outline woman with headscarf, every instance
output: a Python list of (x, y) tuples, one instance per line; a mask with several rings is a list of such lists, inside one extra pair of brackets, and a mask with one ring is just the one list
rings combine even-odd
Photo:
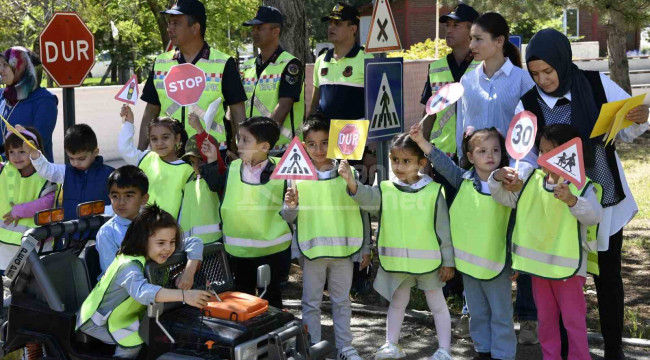
[[(0, 82), (5, 84), (0, 100), (0, 113), (12, 126), (19, 125), (35, 127), (43, 138), (44, 155), (51, 162), (53, 161), (52, 142), (52, 134), (56, 125), (58, 100), (56, 96), (44, 88), (40, 87), (40, 80), (36, 75), (35, 67), (41, 64), (37, 55), (23, 47), (13, 47), (0, 54)], [(0, 130), (2, 134), (0, 138), (0, 154), (4, 152), (3, 143), (7, 129), (4, 122), (0, 120)]]
[[(581, 136), (586, 154), (586, 175), (603, 187), (602, 202), (604, 213), (598, 232), (598, 259), (600, 274), (594, 277), (597, 293), (601, 326), (605, 344), (605, 359), (623, 359), (622, 341), (624, 302), (623, 285), (621, 275), (621, 252), (623, 228), (639, 211), (627, 183), (620, 160), (616, 152), (614, 143), (604, 147), (602, 136), (590, 140), (590, 135), (599, 115), (601, 104), (625, 99), (631, 96), (606, 76), (596, 71), (582, 71), (573, 63), (570, 42), (564, 34), (552, 29), (545, 29), (534, 35), (526, 50), (526, 63), (536, 86), (523, 96), (517, 110), (529, 110), (537, 116), (538, 128), (554, 124), (568, 124), (577, 129)], [(640, 105), (629, 112), (625, 118), (636, 123), (619, 132), (616, 138), (629, 143), (648, 129), (648, 106)], [(540, 340), (547, 335), (539, 333)]]

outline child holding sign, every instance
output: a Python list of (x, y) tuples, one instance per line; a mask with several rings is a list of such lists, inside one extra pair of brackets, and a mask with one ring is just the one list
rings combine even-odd
[(321, 339), (321, 303), (326, 280), (331, 303), (337, 352), (342, 355), (338, 359), (358, 360), (362, 359), (352, 345), (352, 334), (350, 329), (351, 305), (349, 295), (352, 284), (354, 258), (362, 257), (360, 269), (364, 269), (370, 264), (370, 224), (367, 216), (345, 192), (347, 184), (343, 177), (338, 176), (338, 161), (327, 157), (329, 129), (329, 121), (312, 114), (305, 122), (302, 127), (305, 148), (314, 164), (318, 177), (318, 181), (299, 180), (294, 188), (287, 189), (285, 196), (284, 219), (292, 224), (295, 220), (297, 229), (296, 234), (298, 246), (304, 259), (303, 268), (302, 318), (309, 331), (312, 343), (318, 343)]
[[(36, 212), (52, 207), (56, 190), (56, 185), (48, 181), (37, 173), (29, 158), (29, 151), (24, 148), (24, 141), (12, 132), (7, 132), (4, 144), (9, 161), (2, 164), (0, 172), (0, 213), (3, 217), (3, 222), (0, 226), (0, 270), (4, 271), (21, 244), (21, 240), (24, 232), (36, 226), (33, 219)], [(36, 129), (32, 127), (24, 128), (17, 125), (17, 130), (42, 152), (42, 140)]]
[(490, 196), (490, 190), (488, 186), (488, 177), (495, 169), (509, 165), (503, 137), (495, 128), (476, 130), (467, 128), (462, 144), (463, 153), (462, 164), (463, 168), (457, 166), (444, 152), (432, 146), (422, 135), (421, 125), (417, 124), (411, 128), (410, 134), (427, 156), (435, 171), (445, 177), (450, 184), (457, 190), (457, 194), (450, 208), (450, 225), (456, 267), (462, 273), (467, 304), (472, 313), (470, 320), (470, 332), (475, 348), (481, 359), (491, 359), (514, 360), (516, 355), (517, 339), (514, 331), (513, 310), (511, 299), (512, 273), (507, 257), (507, 232), (511, 209), (496, 202)]
[(440, 184), (433, 182), (429, 176), (418, 173), (428, 163), (423, 152), (408, 134), (399, 134), (393, 139), (390, 150), (391, 167), (395, 176), (395, 181), (382, 181), (378, 187), (363, 185), (355, 179), (347, 161), (343, 160), (339, 166), (339, 174), (346, 180), (348, 192), (361, 208), (372, 213), (379, 213), (380, 221), (377, 239), (380, 266), (374, 285), (375, 290), (390, 301), (386, 324), (386, 343), (378, 349), (375, 359), (393, 359), (405, 357), (404, 351), (397, 345), (406, 307), (409, 301), (411, 288), (415, 286), (424, 291), (430, 309), (433, 316), (438, 337), (438, 349), (431, 358), (435, 360), (450, 360), (451, 325), (449, 312), (441, 289), (454, 274), (454, 259), (449, 230), (449, 213)]
[(123, 159), (130, 165), (136, 165), (144, 171), (149, 181), (149, 204), (157, 203), (163, 209), (176, 218), (179, 217), (184, 185), (192, 178), (194, 172), (192, 167), (179, 158), (184, 152), (184, 141), (188, 138), (182, 125), (177, 121), (168, 117), (158, 117), (149, 122), (149, 140), (153, 151), (141, 151), (137, 149), (133, 141), (134, 131), (134, 116), (129, 106), (124, 104), (119, 115), (125, 120), (118, 138), (118, 149)]
[[(504, 189), (503, 179), (517, 177), (515, 169), (506, 167), (493, 172), (488, 181), (492, 196), (499, 203), (517, 209), (512, 237), (512, 269), (532, 274), (533, 294), (538, 312), (538, 334), (545, 359), (561, 359), (560, 316), (567, 331), (569, 342), (569, 359), (591, 359), (587, 342), (586, 307), (583, 291), (587, 269), (588, 252), (595, 250), (596, 243), (593, 228), (589, 233), (593, 235), (588, 238), (588, 228), (600, 222), (603, 211), (600, 201), (601, 191), (589, 179), (581, 191), (574, 185), (565, 183), (558, 174), (550, 172), (546, 167), (534, 171), (527, 179), (520, 192), (511, 192)], [(541, 130), (538, 145), (541, 155), (579, 136), (570, 125), (550, 125)]]

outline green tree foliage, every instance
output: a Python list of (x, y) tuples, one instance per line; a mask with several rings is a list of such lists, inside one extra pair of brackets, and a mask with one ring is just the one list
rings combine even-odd
[(423, 42), (421, 42), (411, 45), (410, 50), (396, 52), (392, 52), (387, 55), (389, 57), (402, 57), (406, 60), (433, 59), (436, 59), (436, 43), (438, 46), (438, 59), (451, 53), (451, 48), (446, 45), (446, 41), (442, 39), (435, 40), (427, 39)]
[[(321, 18), (329, 14), (337, 2), (342, 0), (305, 0), (305, 8), (308, 20), (308, 28), (311, 40), (312, 46), (315, 46), (316, 43), (327, 42), (327, 23), (321, 22)], [(369, 4), (371, 0), (347, 0), (346, 2), (354, 6)]]

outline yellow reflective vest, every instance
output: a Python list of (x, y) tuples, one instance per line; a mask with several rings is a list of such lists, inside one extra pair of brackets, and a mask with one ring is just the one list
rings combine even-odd
[(191, 179), (194, 173), (193, 167), (186, 163), (172, 164), (165, 161), (154, 151), (149, 151), (140, 161), (138, 166), (146, 174), (149, 181), (149, 204), (157, 203), (160, 208), (171, 214), (174, 218), (178, 218), (185, 184)]
[(184, 189), (180, 220), (180, 225), (185, 237), (197, 237), (201, 239), (204, 244), (209, 244), (220, 240), (222, 235), (220, 224), (221, 222), (219, 214), (220, 201), (217, 193), (211, 191), (204, 179), (196, 178), (186, 184)]
[(119, 305), (106, 316), (102, 315), (98, 310), (102, 304), (105, 294), (114, 278), (122, 267), (135, 263), (141, 267), (144, 272), (145, 260), (143, 256), (138, 257), (119, 254), (108, 268), (104, 275), (83, 303), (77, 317), (76, 329), (80, 329), (87, 322), (92, 321), (94, 325), (106, 327), (109, 333), (116, 343), (123, 347), (128, 348), (139, 346), (144, 343), (138, 332), (141, 320), (147, 307), (141, 304), (128, 295)]
[(385, 271), (405, 273), (419, 275), (429, 273), (438, 269), (442, 263), (442, 257), (434, 222), (437, 210), (438, 197), (442, 195), (440, 184), (432, 182), (415, 192), (408, 192), (398, 189), (392, 181), (382, 181), (380, 185), (381, 195), (381, 205), (380, 222), (378, 232), (378, 249), (380, 264)]

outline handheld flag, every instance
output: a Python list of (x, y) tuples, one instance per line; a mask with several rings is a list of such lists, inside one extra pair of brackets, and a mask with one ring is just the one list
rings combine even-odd
[(27, 138), (10, 124), (5, 118), (0, 115), (1, 119), (2, 119), (6, 126), (11, 132), (17, 136), (32, 148), (35, 150), (38, 150)]
[(581, 139), (576, 137), (539, 157), (537, 162), (542, 167), (568, 180), (575, 185), (578, 189), (582, 189), (586, 182), (585, 170), (583, 156), (583, 148)]
[(281, 159), (276, 166), (271, 176), (271, 179), (288, 180), (317, 180), (318, 178), (315, 168), (303, 146), (298, 136), (294, 137)]

